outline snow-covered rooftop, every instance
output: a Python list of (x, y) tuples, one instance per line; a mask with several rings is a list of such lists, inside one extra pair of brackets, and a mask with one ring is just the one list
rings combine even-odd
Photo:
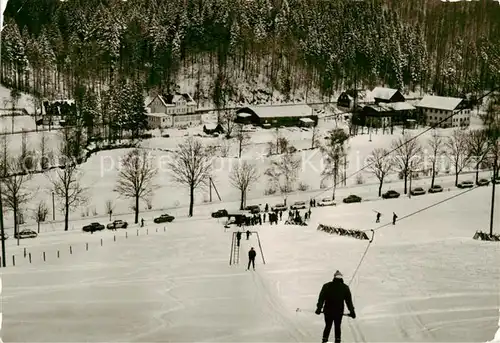
[(415, 107), (437, 109), (450, 111), (455, 110), (458, 105), (464, 100), (460, 98), (448, 97), (435, 96), (431, 95), (426, 95)]
[(415, 107), (410, 104), (406, 102), (394, 102), (396, 103), (391, 103), (387, 105), (396, 111), (415, 110)]
[(386, 100), (390, 100), (398, 91), (397, 89), (394, 89), (382, 87), (375, 87), (372, 92), (371, 95), (374, 99), (375, 98)]
[(147, 113), (147, 116), (154, 117), (163, 118), (168, 116), (170, 116), (164, 113)]
[(290, 105), (268, 106), (252, 106), (243, 108), (239, 110), (243, 112), (247, 109), (252, 111), (261, 118), (287, 117), (305, 117), (313, 115), (312, 109), (309, 105), (303, 104), (296, 105)]

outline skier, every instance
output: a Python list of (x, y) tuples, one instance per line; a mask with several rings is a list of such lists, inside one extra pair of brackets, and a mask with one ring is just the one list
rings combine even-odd
[(141, 218), (141, 227), (144, 227), (144, 220), (145, 219)]
[(266, 213), (264, 213), (263, 216), (263, 221), (265, 224), (266, 220)]
[(251, 233), (248, 229), (246, 232), (246, 240), (249, 240), (249, 238), (251, 234)]
[(394, 226), (398, 217), (393, 211), (393, 219), (392, 223)]
[(255, 270), (255, 261), (256, 253), (253, 247), (251, 247), (250, 251), (248, 253), (249, 260), (247, 270), (251, 269), (250, 268), (251, 263), (253, 267), (253, 270)]
[(380, 221), (381, 213), (379, 212), (377, 212), (376, 219), (376, 223), (379, 223)]
[(308, 213), (308, 217), (310, 220), (311, 214), (312, 213), (310, 207), (307, 213)]
[(236, 235), (237, 241), (237, 245), (239, 248), (240, 244), (241, 237), (241, 233), (239, 230)]
[(283, 211), (279, 211), (279, 220), (282, 221), (282, 217)]
[(265, 208), (265, 212), (268, 212), (269, 208), (269, 206), (266, 202)]
[(322, 341), (324, 343), (328, 342), (332, 325), (334, 324), (335, 343), (341, 343), (341, 326), (344, 310), (344, 301), (347, 306), (349, 311), (349, 316), (355, 319), (356, 317), (350, 290), (348, 285), (344, 284), (341, 272), (337, 270), (334, 275), (333, 281), (324, 284), (320, 292), (315, 313), (320, 315), (323, 308), (325, 324)]

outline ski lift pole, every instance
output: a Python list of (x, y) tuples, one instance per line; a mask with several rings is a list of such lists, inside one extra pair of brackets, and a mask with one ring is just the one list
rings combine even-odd
[(266, 264), (264, 257), (262, 248), (260, 238), (260, 236), (258, 232), (255, 231), (253, 232), (257, 234), (259, 248), (261, 253), (262, 261), (263, 259), (263, 264)]

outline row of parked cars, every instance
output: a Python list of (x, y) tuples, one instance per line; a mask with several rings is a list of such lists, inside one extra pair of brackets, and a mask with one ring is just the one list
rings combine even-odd
[[(106, 228), (110, 230), (122, 229), (126, 229), (128, 226), (128, 222), (121, 220), (116, 220), (107, 225)], [(82, 231), (86, 232), (90, 232), (101, 231), (105, 229), (105, 226), (97, 222), (94, 222), (90, 224), (83, 227)], [(154, 218), (154, 223), (172, 222), (175, 218), (174, 216), (167, 214), (163, 214), (158, 217)]]
[[(332, 198), (324, 198), (318, 201), (317, 206), (323, 207), (324, 206), (335, 206), (336, 204)], [(308, 207), (307, 202), (303, 201), (298, 201), (293, 203), (290, 207), (291, 210), (307, 209)], [(356, 195), (350, 195), (342, 200), (345, 203), (354, 203), (361, 202), (362, 198)], [(261, 212), (260, 205), (248, 205), (244, 210), (249, 212), (252, 214), (257, 214)], [(222, 209), (212, 213), (211, 216), (214, 218), (220, 218), (228, 216), (228, 210)], [(287, 211), (289, 207), (284, 204), (277, 204), (271, 207), (271, 211)]]
[[(24, 229), (14, 234), (14, 238), (17, 239), (21, 239), (36, 238), (38, 235), (38, 233), (32, 230), (28, 229)], [(9, 235), (6, 233), (4, 233), (3, 237), (0, 233), (0, 238), (1, 240), (5, 240), (9, 238)]]
[[(443, 187), (439, 185), (434, 185), (433, 187), (429, 188), (427, 192), (423, 187), (417, 187), (410, 190), (410, 194), (415, 196), (422, 195), (428, 193), (436, 193), (443, 192)], [(382, 193), (382, 198), (385, 199), (397, 198), (401, 195), (398, 191), (390, 190), (383, 194)], [(473, 188), (477, 184), (472, 181), (466, 180), (468, 181), (462, 181), (456, 186), (461, 189)], [(490, 180), (482, 178), (484, 179), (478, 179), (477, 186), (487, 186), (490, 184)], [(497, 178), (492, 181), (496, 184), (500, 184), (500, 178)]]

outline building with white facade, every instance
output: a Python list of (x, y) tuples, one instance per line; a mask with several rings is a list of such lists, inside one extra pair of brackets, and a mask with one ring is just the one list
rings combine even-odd
[[(147, 106), (148, 112), (148, 123), (151, 122), (152, 127), (159, 124), (161, 127), (185, 127), (189, 126), (200, 125), (202, 122), (201, 114), (196, 112), (197, 104), (187, 92), (182, 94), (165, 95), (157, 95)], [(157, 129), (160, 126), (156, 126)]]
[(464, 99), (460, 98), (446, 97), (427, 95), (416, 105), (425, 117), (427, 125), (443, 128), (458, 127), (468, 127), (470, 124), (470, 119), (471, 113), (469, 108), (466, 108)]

